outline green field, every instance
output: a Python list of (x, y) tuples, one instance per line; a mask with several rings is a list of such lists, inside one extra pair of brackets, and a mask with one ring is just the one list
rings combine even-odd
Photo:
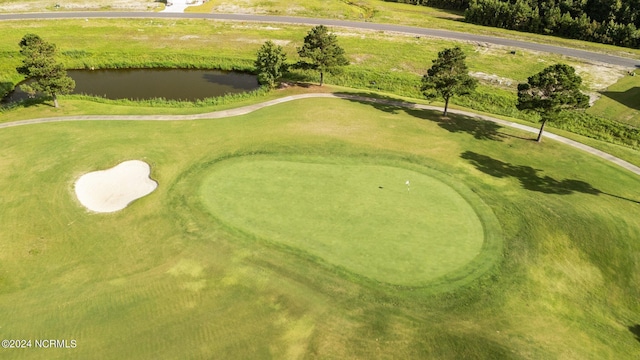
[[(4, 339), (47, 338), (78, 340), (76, 349), (0, 349), (2, 359), (40, 358), (44, 359), (335, 358), (529, 358), (622, 359), (638, 352), (640, 344), (632, 331), (639, 323), (640, 178), (602, 160), (550, 141), (540, 146), (515, 130), (476, 124), (478, 120), (453, 115), (443, 122), (437, 112), (406, 110), (335, 99), (309, 99), (278, 105), (245, 116), (214, 120), (175, 122), (73, 122), (22, 126), (0, 130), (0, 219), (0, 307), (4, 309), (1, 332)], [(375, 281), (375, 263), (357, 262), (364, 268), (356, 268), (337, 253), (316, 251), (299, 236), (311, 214), (294, 219), (265, 219), (264, 211), (278, 215), (279, 210), (260, 209), (275, 195), (267, 189), (250, 189), (248, 184), (224, 184), (221, 177), (254, 178), (277, 193), (281, 186), (270, 174), (294, 175), (286, 184), (294, 185), (304, 179), (322, 187), (333, 172), (353, 175), (359, 185), (375, 179), (375, 192), (396, 190), (394, 172), (400, 180), (399, 192), (407, 196), (405, 181), (411, 179), (412, 205), (422, 207), (420, 184), (438, 185), (442, 209), (451, 208), (459, 197), (466, 199), (457, 207), (469, 216), (469, 205), (481, 220), (486, 213), (493, 213), (502, 235), (501, 255), (471, 281), (433, 286), (405, 285), (419, 281), (412, 274), (403, 285)], [(84, 173), (109, 167), (128, 159), (147, 160), (160, 187), (119, 213), (99, 214), (87, 212), (74, 197), (73, 182)], [(317, 201), (323, 204), (341, 201), (352, 211), (368, 211), (375, 201), (360, 189), (361, 205), (335, 193)], [(221, 195), (219, 190), (256, 191), (266, 199), (242, 198), (240, 193)], [(346, 236), (335, 235), (346, 255), (358, 251)], [(345, 216), (335, 219), (337, 232), (348, 229)], [(319, 196), (320, 192), (292, 191), (290, 197)], [(399, 247), (378, 256), (391, 262)], [(247, 225), (254, 216), (266, 224)], [(253, 208), (249, 212), (239, 211), (242, 202)], [(287, 227), (281, 231), (269, 231), (269, 226)], [(380, 211), (379, 219), (395, 215)], [(221, 213), (237, 210), (239, 217)], [(479, 202), (464, 194), (467, 188)], [(273, 203), (282, 208), (285, 198)], [(382, 204), (396, 203), (389, 197)]]
[[(84, 121), (37, 124), (0, 129), (0, 276), (0, 338), (33, 340), (30, 349), (0, 349), (1, 359), (632, 359), (640, 350), (640, 177), (613, 164), (551, 140), (536, 144), (530, 135), (475, 118), (452, 114), (442, 119), (439, 112), (336, 99), (296, 100), (232, 118), (191, 121)], [(309, 26), (199, 20), (82, 20), (0, 21), (0, 91), (22, 80), (15, 70), (20, 61), (17, 44), (24, 33), (35, 32), (58, 46), (61, 61), (69, 68), (188, 67), (252, 70), (256, 49), (268, 39), (283, 45), (292, 62)], [(308, 92), (336, 92), (419, 102), (419, 81), (438, 51), (453, 42), (387, 33), (334, 29), (352, 64), (322, 88), (306, 85), (219, 101), (192, 103), (110, 101), (78, 96), (62, 96), (60, 109), (41, 102), (0, 111), (0, 122), (55, 116), (91, 114), (192, 114), (229, 108)], [(282, 1), (210, 1), (196, 11), (259, 12), (356, 19), (485, 32), (582, 47), (580, 42), (476, 27), (456, 20), (459, 15), (433, 9), (373, 0), (310, 0), (297, 7)], [(484, 79), (476, 98), (457, 102), (490, 113), (514, 104), (516, 83), (563, 57), (475, 44), (460, 44), (468, 55), (469, 69), (512, 81), (508, 84)], [(150, 163), (157, 190), (114, 214), (87, 212), (75, 197), (74, 183), (81, 175), (136, 158)], [(589, 113), (637, 126), (637, 77), (626, 76), (605, 91)], [(623, 71), (569, 60), (578, 67), (589, 90), (618, 77)], [(638, 164), (638, 150), (552, 130)], [(74, 349), (36, 349), (36, 339), (76, 340)], [(296, 72), (292, 79), (312, 83), (316, 75)], [(621, 54), (618, 48), (589, 44), (589, 48)], [(94, 8), (109, 9), (123, 4), (102, 5), (94, 0), (85, 0)], [(0, 6), (21, 4), (13, 0), (0, 0)], [(138, 6), (157, 7), (153, 2), (137, 1)], [(23, 2), (34, 7), (41, 0)]]
[(605, 90), (601, 92), (601, 98), (587, 111), (592, 114), (611, 119), (627, 124), (631, 125), (637, 128), (640, 127), (640, 76), (636, 75), (632, 76), (627, 76)]

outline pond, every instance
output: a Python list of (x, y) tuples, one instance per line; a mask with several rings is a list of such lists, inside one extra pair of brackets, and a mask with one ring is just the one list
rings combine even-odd
[[(240, 93), (257, 89), (259, 85), (255, 75), (244, 73), (212, 70), (170, 69), (120, 69), (116, 70), (67, 70), (68, 75), (75, 80), (76, 84), (73, 94), (84, 94), (104, 97), (110, 99), (133, 99), (140, 100), (156, 98), (164, 98), (170, 100), (184, 100), (191, 101), (233, 93)], [(15, 91), (8, 95), (2, 102), (12, 102), (25, 99), (29, 96), (17, 87)]]

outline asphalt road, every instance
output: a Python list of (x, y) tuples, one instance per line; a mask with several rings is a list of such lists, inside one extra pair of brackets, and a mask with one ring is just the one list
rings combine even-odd
[(71, 19), (76, 18), (174, 18), (197, 19), (207, 19), (235, 21), (321, 25), (380, 31), (390, 31), (411, 34), (418, 36), (426, 36), (500, 45), (512, 48), (526, 49), (536, 51), (554, 53), (590, 61), (630, 68), (640, 68), (640, 60), (620, 57), (606, 54), (523, 41), (443, 30), (421, 28), (397, 25), (327, 19), (279, 16), (229, 14), (174, 13), (139, 12), (50, 12), (46, 13), (0, 14), (0, 20), (58, 19), (65, 18)]

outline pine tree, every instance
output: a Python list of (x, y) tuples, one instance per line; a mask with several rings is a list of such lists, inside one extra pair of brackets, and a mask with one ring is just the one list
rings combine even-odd
[(26, 34), (19, 43), (21, 49), (20, 54), (24, 57), (22, 65), (16, 69), (19, 73), (34, 81), (30, 85), (25, 87), (25, 90), (30, 93), (41, 92), (51, 96), (54, 102), (54, 106), (58, 107), (57, 95), (70, 93), (75, 87), (75, 82), (67, 74), (62, 64), (55, 62), (55, 58), (56, 49), (55, 45), (44, 41), (38, 35), (32, 34)]
[(310, 58), (310, 63), (303, 62), (299, 63), (297, 67), (316, 70), (320, 72), (320, 87), (324, 82), (324, 73), (334, 74), (338, 72), (342, 66), (346, 66), (350, 63), (344, 55), (344, 50), (338, 45), (336, 35), (329, 33), (327, 27), (319, 25), (310, 30), (306, 36), (302, 47), (298, 49), (298, 53), (301, 58)]
[(575, 72), (574, 68), (565, 64), (555, 64), (544, 69), (540, 72), (528, 78), (528, 82), (518, 84), (518, 100), (517, 107), (519, 110), (536, 112), (541, 116), (541, 127), (537, 139), (540, 142), (547, 121), (555, 119), (562, 109), (576, 109), (588, 107), (589, 101), (589, 97), (580, 92), (581, 78)]
[(460, 47), (446, 49), (438, 53), (438, 58), (434, 60), (432, 66), (423, 77), (421, 90), (427, 99), (431, 99), (440, 96), (444, 99), (445, 104), (443, 116), (447, 115), (448, 106), (450, 98), (456, 95), (465, 95), (471, 93), (477, 85), (477, 80), (470, 76), (465, 61), (466, 56)]

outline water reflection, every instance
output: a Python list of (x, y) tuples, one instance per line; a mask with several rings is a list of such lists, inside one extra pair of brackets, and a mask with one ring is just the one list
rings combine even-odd
[[(142, 99), (162, 98), (173, 100), (186, 100), (191, 101), (233, 93), (239, 93), (254, 90), (259, 86), (255, 75), (243, 73), (212, 70), (161, 69), (125, 69), (121, 70), (69, 70), (68, 73), (76, 82), (74, 93), (99, 96), (111, 99)], [(29, 95), (17, 89), (2, 101), (11, 102), (26, 99)]]

